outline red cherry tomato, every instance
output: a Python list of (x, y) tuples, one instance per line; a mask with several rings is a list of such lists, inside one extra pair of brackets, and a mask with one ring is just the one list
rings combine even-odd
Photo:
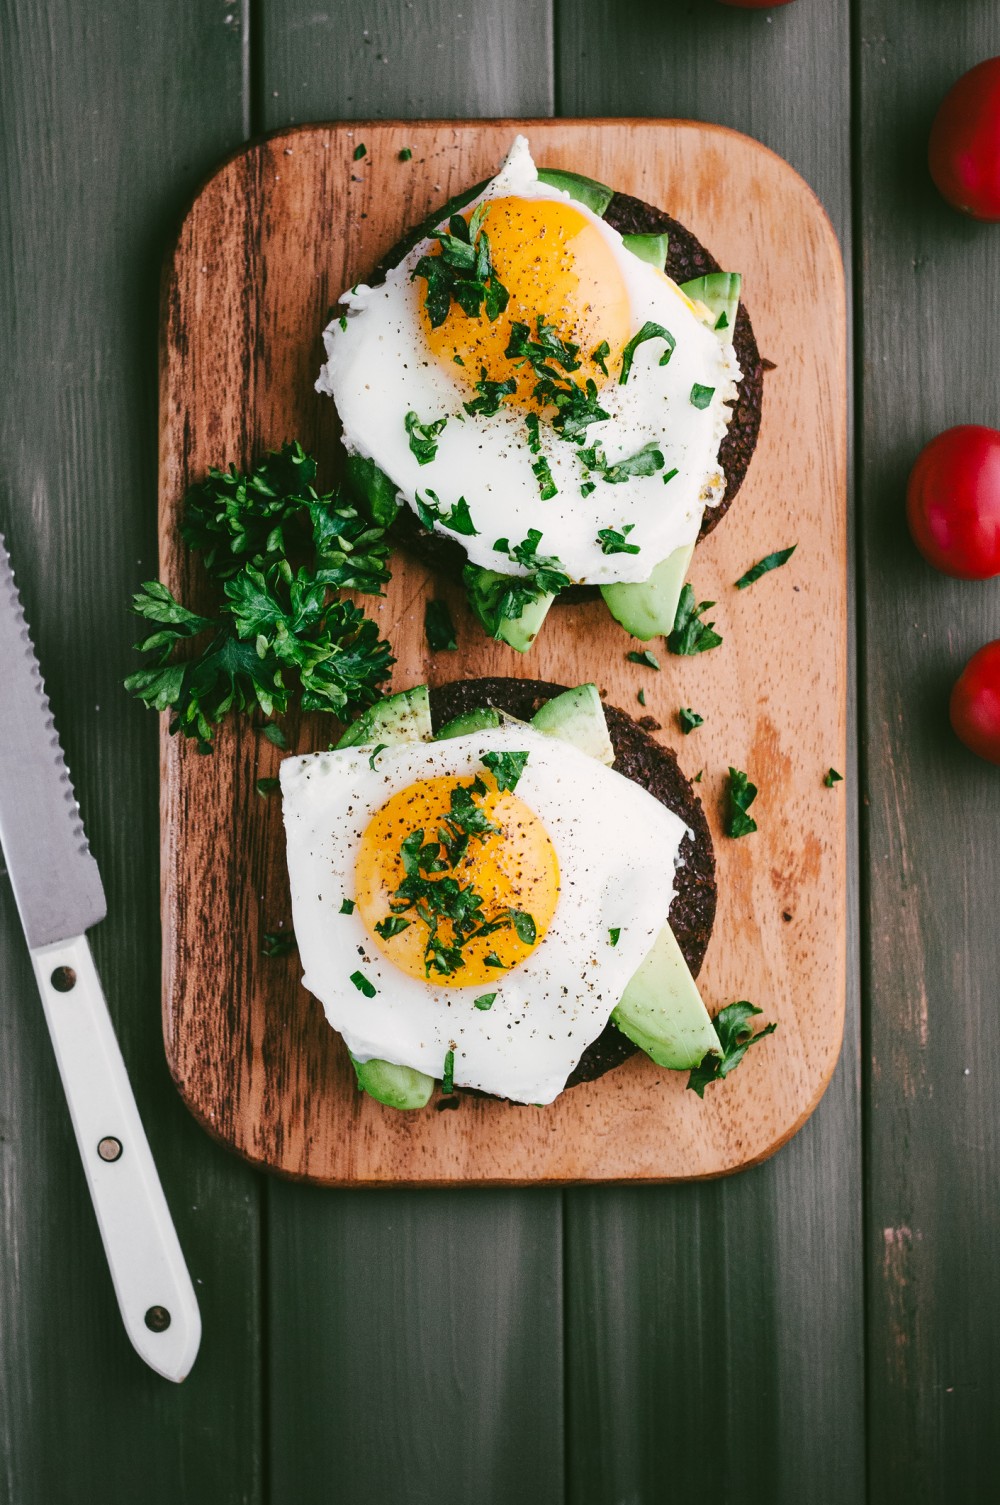
[(934, 120), (929, 140), (929, 167), (935, 185), (950, 204), (978, 220), (1000, 221), (1000, 56), (981, 63), (959, 78), (945, 97)]
[(954, 686), (950, 701), (950, 720), (955, 733), (968, 748), (979, 756), (1000, 765), (1000, 640), (996, 640), (979, 649), (969, 661)]
[(1000, 573), (1000, 432), (984, 426), (964, 425), (948, 429), (932, 440), (920, 453), (909, 478), (907, 493), (907, 519), (915, 544), (928, 562), (947, 575), (965, 579), (987, 579)]

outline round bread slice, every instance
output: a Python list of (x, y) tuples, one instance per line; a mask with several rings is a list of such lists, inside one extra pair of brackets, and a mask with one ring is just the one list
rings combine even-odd
[[(673, 751), (658, 744), (637, 722), (620, 709), (605, 706), (605, 715), (615, 755), (615, 769), (647, 790), (683, 820), (689, 831), (681, 843), (674, 898), (669, 913), (669, 922), (692, 974), (698, 975), (712, 932), (717, 900), (714, 849), (702, 805), (691, 784), (681, 770)], [(456, 716), (481, 707), (491, 707), (527, 722), (542, 704), (565, 690), (565, 686), (542, 681), (500, 678), (481, 678), (450, 683), (429, 690), (432, 721), (435, 731)], [(600, 1035), (587, 1048), (567, 1081), (567, 1087), (597, 1079), (632, 1055), (639, 1048), (609, 1021)]]
[[(699, 535), (702, 539), (716, 527), (732, 503), (744, 479), (758, 439), (761, 419), (764, 368), (747, 309), (741, 300), (733, 333), (733, 343), (742, 374), (732, 419), (719, 450), (719, 460), (726, 478), (726, 489), (719, 504), (705, 509)], [(668, 250), (665, 271), (678, 284), (721, 269), (720, 264), (690, 230), (661, 209), (631, 196), (615, 192), (602, 218), (621, 234), (668, 234)], [(396, 544), (435, 572), (460, 584), (467, 555), (459, 542), (424, 528), (411, 508), (403, 506), (392, 529)], [(432, 232), (455, 206), (473, 199), (486, 185), (485, 181), (417, 226), (393, 247), (375, 270), (371, 281), (376, 285), (418, 242)], [(576, 584), (558, 593), (555, 605), (597, 598), (597, 587)]]

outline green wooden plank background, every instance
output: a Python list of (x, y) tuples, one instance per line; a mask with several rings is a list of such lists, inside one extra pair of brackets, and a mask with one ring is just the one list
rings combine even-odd
[[(0, 0), (0, 343), (10, 368), (0, 412), (0, 507), (108, 894), (111, 914), (94, 936), (96, 956), (202, 1303), (206, 1341), (189, 1381), (171, 1388), (141, 1366), (121, 1331), (9, 892), (0, 890), (0, 1503), (273, 1502), (567, 1501), (569, 1505), (657, 1505), (692, 1493), (735, 1503), (988, 1500), (999, 1322), (986, 1299), (997, 1240), (996, 778), (949, 740), (943, 715), (948, 683), (969, 651), (1000, 630), (997, 589), (944, 582), (906, 546), (899, 507), (908, 464), (925, 438), (952, 421), (997, 422), (996, 384), (986, 351), (1000, 328), (1000, 238), (947, 212), (926, 181), (922, 148), (935, 103), (954, 75), (1000, 48), (1000, 17), (992, 0), (852, 0), (744, 14), (703, 1), (341, 0), (339, 4)], [(317, 118), (552, 114), (682, 115), (722, 122), (762, 139), (802, 171), (829, 210), (856, 281), (860, 647), (857, 710), (862, 752), (860, 899), (864, 1026), (853, 972), (843, 1060), (814, 1119), (773, 1162), (730, 1181), (693, 1187), (481, 1192), (329, 1193), (258, 1178), (195, 1129), (169, 1085), (159, 1037), (155, 725), (120, 693), (133, 631), (123, 603), (155, 562), (156, 292), (159, 255), (200, 176), (252, 131)]]

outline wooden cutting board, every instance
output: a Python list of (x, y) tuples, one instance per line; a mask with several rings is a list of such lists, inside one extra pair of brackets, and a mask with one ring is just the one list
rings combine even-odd
[[(845, 997), (845, 800), (843, 787), (824, 788), (823, 774), (846, 761), (846, 319), (842, 266), (835, 235), (817, 198), (789, 166), (756, 142), (723, 128), (679, 121), (545, 120), (342, 124), (289, 131), (245, 150), (218, 170), (191, 207), (166, 270), (162, 311), (160, 549), (163, 579), (195, 607), (203, 586), (176, 530), (184, 490), (212, 464), (241, 463), (294, 436), (321, 456), (321, 479), (332, 479), (337, 456), (332, 402), (313, 393), (326, 312), (342, 290), (363, 277), (403, 232), (454, 193), (494, 172), (518, 130), (526, 132), (538, 163), (578, 171), (664, 207), (690, 227), (728, 269), (740, 270), (761, 352), (777, 365), (766, 379), (762, 439), (733, 510), (696, 553), (691, 573), (699, 598), (713, 599), (722, 648), (688, 660), (660, 652), (662, 673), (626, 661), (631, 642), (598, 603), (553, 610), (527, 657), (484, 639), (455, 590), (438, 585), (459, 625), (459, 653), (427, 654), (422, 609), (432, 583), (425, 570), (397, 555), (386, 599), (367, 603), (396, 649), (393, 689), (485, 674), (599, 683), (611, 702), (639, 716), (638, 689), (691, 777), (704, 769), (700, 788), (717, 847), (719, 912), (700, 986), (712, 1012), (737, 998), (754, 1000), (780, 1028), (703, 1100), (640, 1054), (596, 1083), (574, 1088), (544, 1110), (464, 1097), (458, 1111), (399, 1114), (358, 1093), (345, 1047), (299, 982), (298, 956), (265, 959), (260, 935), (290, 921), (280, 803), (255, 794), (256, 779), (275, 774), (282, 754), (250, 728), (226, 725), (210, 758), (163, 730), (161, 779), (164, 1038), (169, 1065), (186, 1104), (208, 1130), (256, 1165), (330, 1184), (475, 1184), (686, 1179), (724, 1174), (767, 1157), (806, 1120), (826, 1086), (840, 1050)], [(757, 833), (735, 841), (721, 832), (722, 800), (730, 763), (758, 783)], [(799, 548), (789, 565), (739, 593), (732, 584), (758, 557), (794, 542)], [(316, 717), (288, 727), (293, 750), (327, 746), (335, 725)], [(696, 707), (706, 724), (685, 738), (675, 722), (679, 705)]]

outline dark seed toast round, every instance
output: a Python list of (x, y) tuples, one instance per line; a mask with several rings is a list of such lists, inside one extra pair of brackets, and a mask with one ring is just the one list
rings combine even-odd
[[(691, 972), (698, 975), (712, 931), (716, 907), (715, 860), (711, 837), (702, 805), (671, 750), (660, 745), (624, 711), (606, 705), (605, 714), (614, 751), (616, 770), (641, 785), (682, 819), (694, 835), (685, 835), (680, 847), (681, 863), (677, 870), (675, 896), (669, 912), (669, 921)], [(452, 718), (479, 707), (491, 707), (528, 721), (541, 704), (562, 692), (567, 687), (542, 681), (500, 678), (478, 678), (448, 684), (430, 689), (431, 716), (435, 731)], [(568, 1080), (567, 1087), (594, 1080), (632, 1055), (637, 1047), (610, 1022), (585, 1052)]]
[[(723, 500), (704, 512), (699, 537), (704, 537), (716, 527), (733, 501), (745, 477), (760, 429), (764, 369), (749, 316), (741, 301), (733, 333), (734, 348), (743, 374), (732, 418), (718, 454), (727, 482)], [(667, 274), (678, 283), (721, 270), (719, 263), (689, 230), (662, 210), (628, 195), (615, 192), (602, 218), (622, 234), (668, 234)], [(400, 547), (439, 574), (460, 584), (467, 553), (458, 542), (424, 528), (410, 507), (402, 507), (394, 527), (394, 539)], [(389, 252), (373, 276), (377, 282), (439, 221), (428, 220)], [(555, 605), (597, 597), (597, 588), (579, 584), (557, 594)]]

